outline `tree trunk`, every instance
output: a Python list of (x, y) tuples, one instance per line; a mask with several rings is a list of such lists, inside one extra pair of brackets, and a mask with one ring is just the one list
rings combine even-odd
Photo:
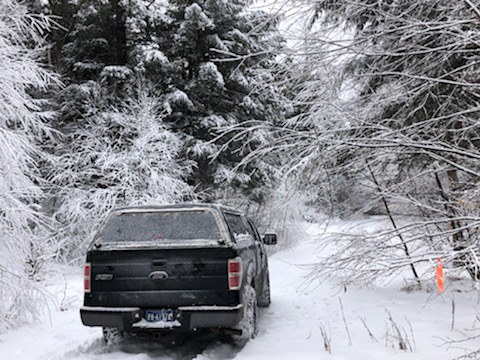
[[(387, 212), (387, 214), (393, 227), (397, 233), (398, 236), (401, 241), (406, 257), (411, 260), (409, 250), (407, 245), (402, 235), (397, 226), (392, 213), (390, 210), (388, 203), (385, 197), (384, 192), (376, 178), (368, 162), (366, 162), (367, 167), (370, 173), (380, 195), (383, 203)], [(412, 262), (410, 261), (410, 267), (414, 276), (415, 280), (420, 284), (420, 280), (417, 272)]]

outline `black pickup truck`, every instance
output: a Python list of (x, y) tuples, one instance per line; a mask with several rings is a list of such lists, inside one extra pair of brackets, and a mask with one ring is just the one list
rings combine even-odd
[(174, 331), (194, 331), (198, 329), (207, 329), (227, 333), (242, 339), (253, 338), (256, 333), (257, 306), (266, 307), (270, 305), (270, 293), (268, 264), (264, 245), (276, 244), (276, 236), (268, 233), (262, 238), (251, 220), (239, 211), (219, 205), (201, 204), (184, 204), (180, 205), (129, 207), (117, 209), (111, 213), (95, 237), (87, 253), (84, 271), (84, 305), (80, 310), (83, 325), (102, 327), (106, 343), (119, 342), (126, 334), (141, 335), (170, 333)]

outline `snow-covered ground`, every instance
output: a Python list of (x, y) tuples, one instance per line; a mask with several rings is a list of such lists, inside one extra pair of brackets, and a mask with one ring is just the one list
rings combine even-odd
[[(81, 270), (66, 269), (68, 276), (53, 279), (45, 286), (57, 297), (57, 306), (46, 313), (38, 323), (0, 335), (0, 358), (5, 359), (210, 359), (316, 359), (322, 358), (339, 359), (451, 359), (465, 354), (465, 347), (471, 350), (480, 349), (480, 338), (464, 344), (448, 345), (448, 339), (458, 339), (480, 333), (469, 330), (476, 326), (476, 317), (479, 312), (480, 293), (467, 283), (446, 284), (448, 289), (441, 296), (423, 291), (409, 292), (401, 291), (399, 283), (392, 283), (386, 287), (361, 288), (352, 286), (340, 290), (327, 283), (317, 286), (308, 284), (309, 265), (317, 260), (318, 226), (308, 226), (306, 233), (295, 247), (279, 251), (270, 257), (270, 266), (272, 293), (272, 304), (269, 308), (260, 310), (258, 336), (243, 348), (237, 348), (220, 337), (214, 336), (192, 337), (177, 345), (169, 341), (133, 340), (109, 350), (103, 345), (100, 329), (84, 327), (81, 323), (78, 310), (82, 300), (82, 287)], [(395, 325), (406, 340), (405, 345), (413, 351), (400, 350)], [(331, 354), (325, 351), (323, 331), (330, 340)], [(455, 304), (455, 323), (452, 331), (452, 299)], [(66, 310), (58, 311), (60, 303)], [(337, 231), (341, 223), (334, 226)]]

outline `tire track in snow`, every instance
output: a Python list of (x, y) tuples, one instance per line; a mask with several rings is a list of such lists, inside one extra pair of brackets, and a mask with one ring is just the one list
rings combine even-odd
[(133, 338), (126, 340), (123, 344), (107, 347), (100, 335), (97, 339), (88, 342), (62, 354), (49, 353), (42, 358), (46, 359), (66, 359), (70, 360), (77, 359), (137, 359), (182, 360), (214, 360), (233, 359), (241, 349), (229, 343), (221, 341), (217, 335), (193, 335), (179, 345), (169, 343), (171, 339), (176, 337), (167, 337), (164, 339), (137, 339)]

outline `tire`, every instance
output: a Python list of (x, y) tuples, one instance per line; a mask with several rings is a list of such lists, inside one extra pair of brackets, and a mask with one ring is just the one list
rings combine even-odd
[(103, 327), (103, 339), (107, 346), (116, 345), (114, 344), (119, 344), (125, 341), (126, 336), (126, 332), (122, 331), (115, 327)]
[(235, 340), (240, 343), (245, 342), (251, 339), (255, 338), (258, 330), (257, 325), (257, 299), (255, 289), (250, 285), (245, 287), (243, 299), (244, 315), (242, 320), (238, 324), (235, 328), (241, 330), (242, 330), (242, 334), (235, 337)]
[(263, 285), (262, 291), (258, 299), (258, 306), (261, 307), (269, 307), (271, 303), (270, 286), (269, 274), (268, 269), (265, 274), (265, 277)]

